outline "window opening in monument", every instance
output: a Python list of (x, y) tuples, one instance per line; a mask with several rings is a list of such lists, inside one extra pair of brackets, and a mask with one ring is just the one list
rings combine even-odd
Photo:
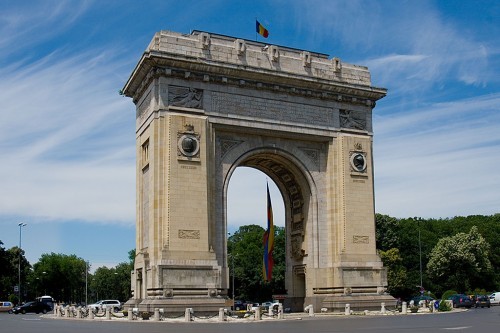
[[(248, 167), (238, 167), (231, 176), (227, 192), (227, 221), (228, 239), (229, 295), (230, 299), (258, 302), (272, 301), (274, 294), (282, 294), (285, 286), (286, 259), (285, 254), (285, 209), (282, 195), (273, 180), (264, 173), (256, 169)], [(263, 234), (267, 227), (267, 204), (266, 181), (269, 186), (273, 212), (273, 220), (275, 228), (275, 238), (273, 255), (274, 264), (271, 282), (265, 282), (262, 275), (263, 253)]]

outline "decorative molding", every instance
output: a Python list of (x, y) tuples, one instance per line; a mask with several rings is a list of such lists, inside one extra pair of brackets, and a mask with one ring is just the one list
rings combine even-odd
[(303, 148), (299, 148), (315, 165), (319, 165), (320, 151), (317, 149)]
[(188, 230), (180, 229), (178, 232), (178, 238), (183, 239), (200, 239), (200, 230)]
[(359, 235), (354, 235), (353, 238), (353, 243), (358, 244), (369, 244), (369, 236)]
[(220, 154), (221, 158), (225, 156), (228, 152), (238, 145), (242, 143), (244, 141), (225, 138), (220, 138), (219, 143), (220, 141)]

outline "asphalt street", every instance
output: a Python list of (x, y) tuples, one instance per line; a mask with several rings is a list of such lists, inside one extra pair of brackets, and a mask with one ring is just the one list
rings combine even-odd
[(198, 321), (186, 323), (182, 322), (98, 321), (67, 319), (59, 319), (34, 314), (18, 315), (0, 313), (0, 332), (47, 333), (79, 333), (88, 332), (133, 333), (137, 332), (152, 333), (161, 332), (212, 333), (239, 333), (264, 331), (276, 333), (333, 332), (368, 332), (372, 333), (403, 332), (477, 332), (497, 332), (500, 325), (500, 306), (488, 308), (473, 309), (450, 313), (366, 316), (321, 316), (297, 318), (290, 318), (282, 320), (267, 320), (256, 322), (247, 321), (243, 322), (204, 322)]

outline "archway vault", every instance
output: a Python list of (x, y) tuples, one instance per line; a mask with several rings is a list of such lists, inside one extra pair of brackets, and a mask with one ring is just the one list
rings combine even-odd
[(279, 186), (285, 204), (287, 235), (287, 301), (292, 309), (302, 310), (305, 304), (313, 304), (315, 308), (344, 309), (345, 303), (379, 307), (380, 301), (390, 304), (392, 298), (385, 294), (386, 274), (375, 247), (372, 140), (372, 111), (376, 101), (385, 96), (386, 90), (372, 86), (368, 68), (344, 63), (339, 59), (322, 54), (196, 31), (188, 35), (162, 30), (154, 36), (123, 89), (123, 94), (132, 98), (136, 106), (137, 198), (136, 235), (136, 257), (131, 286), (133, 297), (127, 305), (149, 310), (155, 307), (167, 308), (172, 311), (183, 311), (187, 307), (208, 311), (227, 306), (228, 277), (226, 237), (227, 233), (226, 198), (229, 178), (236, 167), (247, 166), (261, 170)]

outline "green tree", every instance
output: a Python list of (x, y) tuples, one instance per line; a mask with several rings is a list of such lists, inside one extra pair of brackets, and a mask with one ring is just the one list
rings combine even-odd
[(50, 254), (43, 254), (37, 263), (34, 264), (32, 273), (30, 277), (32, 288), (36, 289), (37, 294), (47, 294), (51, 296), (58, 302), (73, 303), (80, 303), (85, 301), (85, 277), (88, 272), (89, 267), (85, 261), (75, 255), (69, 255), (52, 253)]
[(426, 268), (430, 278), (435, 279), (442, 289), (455, 289), (464, 292), (473, 288), (482, 286), (491, 278), (493, 270), (489, 257), (490, 246), (478, 231), (477, 227), (473, 226), (468, 233), (458, 233), (454, 236), (441, 238), (430, 254), (430, 258)]
[(286, 266), (285, 257), (285, 231), (283, 227), (275, 227), (274, 265), (272, 282), (264, 282), (262, 270), (263, 244), (263, 239), (264, 229), (257, 225), (240, 226), (239, 230), (229, 237), (228, 242), (229, 265), (232, 266), (231, 275), (234, 274), (235, 280), (235, 292), (236, 298), (240, 299), (260, 302), (270, 300), (273, 294), (284, 293), (284, 278)]
[(379, 251), (379, 253), (384, 265), (388, 270), (387, 274), (388, 284), (388, 291), (391, 295), (396, 296), (400, 296), (405, 295), (412, 292), (410, 287), (409, 289), (407, 278), (407, 273), (406, 269), (403, 264), (403, 260), (400, 254), (399, 249), (395, 248), (392, 248), (386, 251)]

